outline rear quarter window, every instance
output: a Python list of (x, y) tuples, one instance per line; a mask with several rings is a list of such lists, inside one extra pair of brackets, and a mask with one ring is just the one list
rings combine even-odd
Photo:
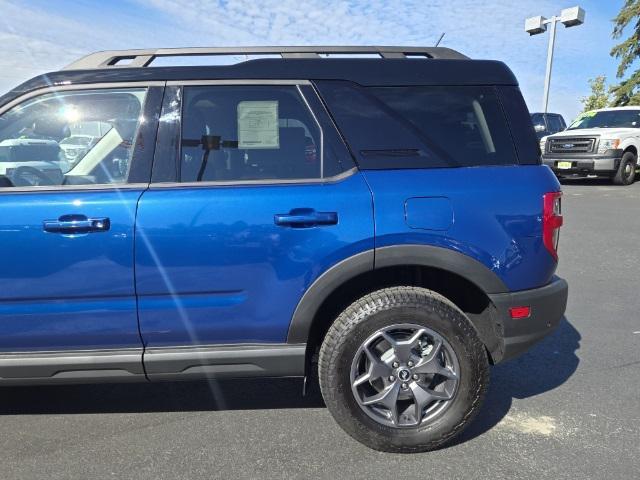
[(491, 86), (435, 86), (361, 87), (345, 82), (319, 82), (321, 92), (359, 162), (360, 168), (433, 168), (501, 165), (510, 165), (518, 163), (511, 135), (496, 88)]

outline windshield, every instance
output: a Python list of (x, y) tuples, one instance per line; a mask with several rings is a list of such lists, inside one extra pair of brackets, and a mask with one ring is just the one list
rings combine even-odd
[(85, 146), (89, 145), (91, 141), (91, 137), (73, 137), (73, 136), (68, 138), (61, 141), (59, 145), (74, 145)]
[(579, 116), (570, 126), (567, 130), (593, 128), (636, 128), (640, 127), (640, 110), (610, 110), (606, 111), (595, 111), (587, 112)]

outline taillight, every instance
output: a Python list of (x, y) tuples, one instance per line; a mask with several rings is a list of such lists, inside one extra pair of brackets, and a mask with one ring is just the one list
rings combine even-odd
[(561, 210), (561, 200), (562, 192), (550, 192), (543, 195), (543, 241), (544, 245), (556, 261), (558, 260), (558, 247), (560, 228), (563, 224), (563, 218)]

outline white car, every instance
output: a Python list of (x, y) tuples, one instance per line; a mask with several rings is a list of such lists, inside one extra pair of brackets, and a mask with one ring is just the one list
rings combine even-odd
[(629, 185), (633, 183), (636, 175), (638, 152), (640, 148), (640, 106), (633, 107), (621, 107), (600, 109), (583, 113), (564, 131), (541, 138), (540, 145), (543, 156), (543, 163), (551, 167), (558, 177), (594, 176), (609, 178), (618, 185)]
[(10, 181), (13, 186), (24, 186), (46, 184), (60, 184), (62, 177), (70, 168), (70, 164), (61, 153), (58, 143), (54, 140), (23, 138), (17, 139), (8, 139), (0, 142), (0, 176)]

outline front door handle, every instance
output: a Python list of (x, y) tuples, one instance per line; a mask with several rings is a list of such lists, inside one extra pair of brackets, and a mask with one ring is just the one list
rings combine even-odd
[(318, 212), (313, 209), (307, 208), (297, 208), (292, 210), (287, 214), (278, 214), (274, 215), (274, 223), (279, 226), (287, 226), (297, 228), (306, 228), (324, 225), (336, 225), (338, 222), (338, 214), (335, 212)]
[(71, 234), (79, 234), (108, 231), (110, 228), (110, 219), (106, 217), (89, 218), (83, 215), (64, 215), (55, 220), (44, 220), (43, 225), (44, 231), (52, 233)]

